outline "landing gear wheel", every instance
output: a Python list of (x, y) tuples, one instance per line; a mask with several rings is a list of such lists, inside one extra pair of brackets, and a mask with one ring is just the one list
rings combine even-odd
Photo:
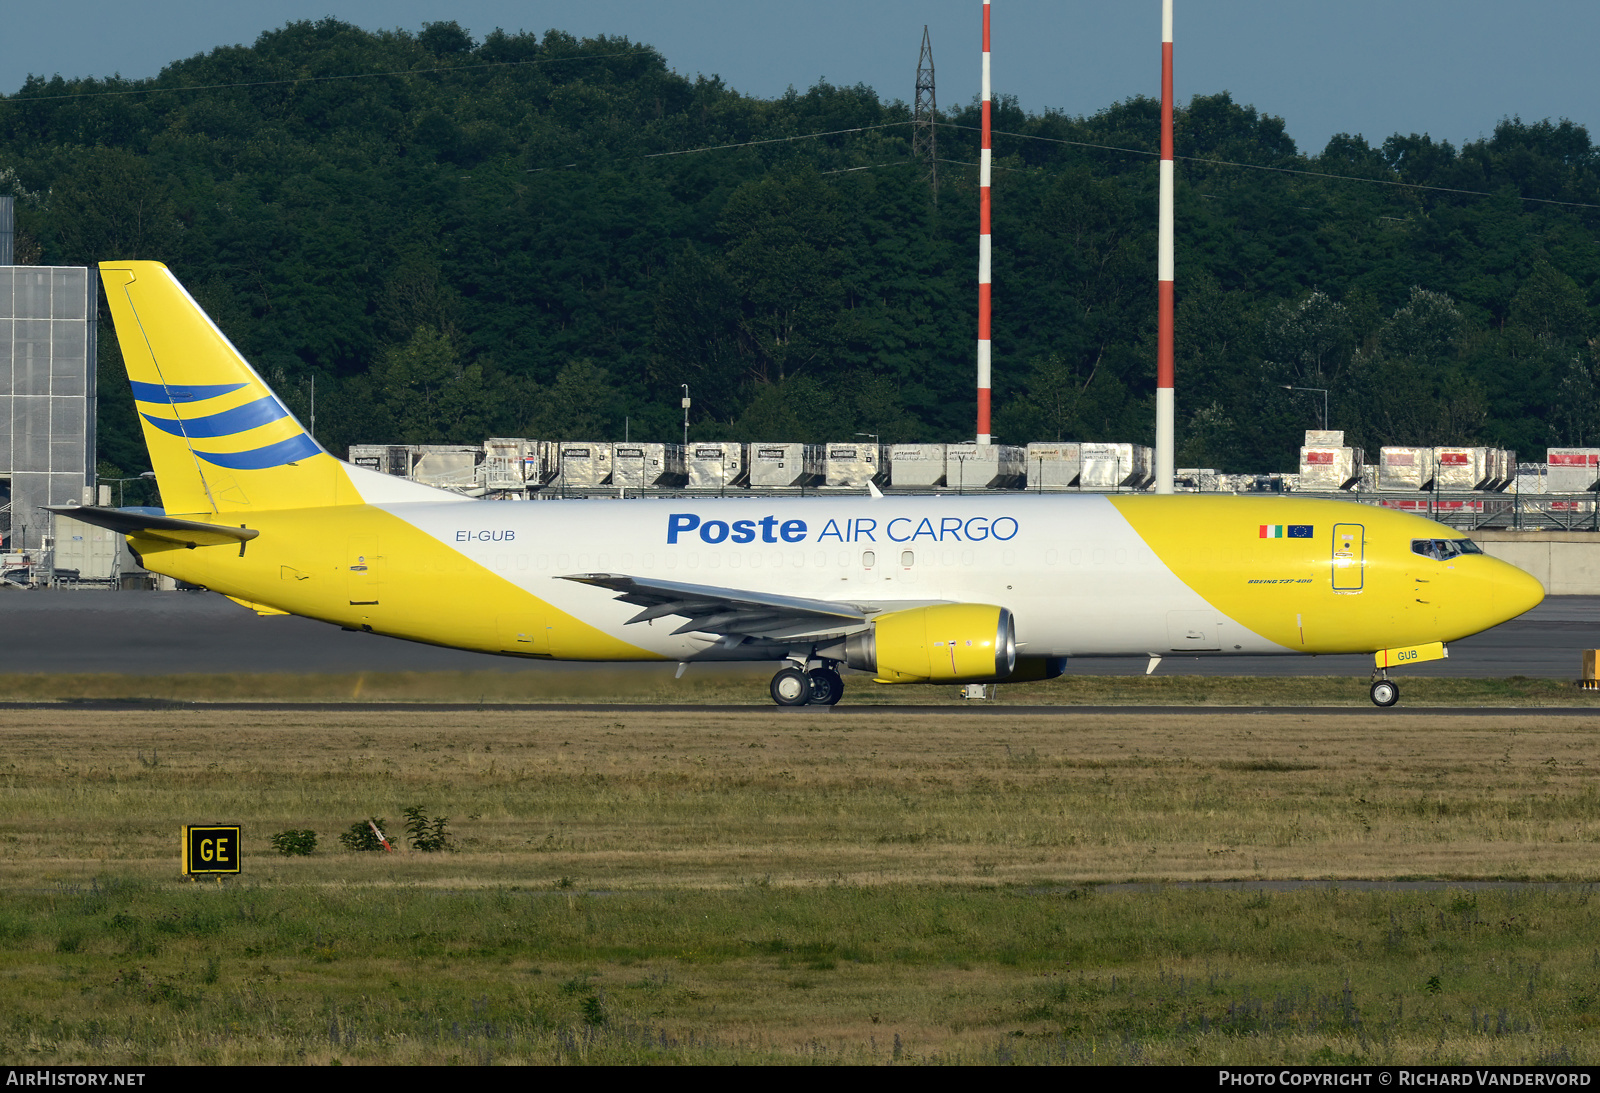
[(778, 671), (772, 678), (769, 689), (772, 698), (779, 706), (802, 706), (812, 701), (812, 684), (806, 672), (794, 667), (787, 667)]
[(810, 703), (829, 706), (839, 703), (844, 691), (844, 685), (840, 674), (831, 668), (814, 669), (808, 673), (811, 690)]
[(1399, 700), (1399, 688), (1395, 682), (1385, 679), (1381, 679), (1371, 683), (1370, 696), (1373, 703), (1380, 708), (1386, 708), (1394, 706)]

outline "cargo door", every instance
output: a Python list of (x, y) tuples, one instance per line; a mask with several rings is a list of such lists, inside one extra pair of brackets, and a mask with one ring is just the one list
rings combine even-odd
[(1335, 592), (1359, 593), (1364, 588), (1364, 525), (1342, 523), (1334, 525), (1332, 552), (1332, 587)]
[(380, 601), (382, 579), (378, 540), (375, 536), (349, 539), (347, 575), (348, 600), (350, 605), (377, 605)]

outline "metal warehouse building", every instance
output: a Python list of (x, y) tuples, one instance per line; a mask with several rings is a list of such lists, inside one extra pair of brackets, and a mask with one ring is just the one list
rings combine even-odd
[(94, 481), (97, 281), (88, 268), (11, 266), (10, 201), (0, 199), (0, 528), (6, 550), (37, 550), (45, 546), (53, 524), (43, 505), (79, 502)]

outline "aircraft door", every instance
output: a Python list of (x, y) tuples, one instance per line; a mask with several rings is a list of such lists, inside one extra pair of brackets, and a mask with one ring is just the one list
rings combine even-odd
[(349, 605), (376, 605), (380, 602), (381, 572), (378, 538), (374, 536), (349, 539), (348, 544), (347, 587)]
[(1364, 583), (1365, 560), (1364, 555), (1364, 525), (1344, 523), (1334, 524), (1331, 564), (1332, 587), (1334, 591), (1351, 593), (1363, 591)]

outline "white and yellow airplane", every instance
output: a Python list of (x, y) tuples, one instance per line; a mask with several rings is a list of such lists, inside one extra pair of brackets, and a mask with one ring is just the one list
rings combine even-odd
[(77, 507), (55, 510), (122, 532), (147, 569), (212, 589), (264, 614), (288, 613), (399, 638), (508, 656), (580, 661), (779, 661), (770, 691), (778, 704), (837, 703), (843, 691), (840, 664), (868, 671), (881, 683), (1026, 682), (1058, 675), (1067, 657), (1185, 654), (1375, 654), (1372, 700), (1385, 707), (1399, 698), (1388, 668), (1445, 656), (1445, 644), (1518, 616), (1542, 601), (1539, 582), (1442, 525), (1410, 515), (1337, 501), (1219, 496), (995, 495), (807, 498), (679, 498), (612, 503), (475, 501), (341, 462), (311, 437), (163, 265), (130, 260), (102, 264), (103, 280), (164, 505), (163, 512)]

